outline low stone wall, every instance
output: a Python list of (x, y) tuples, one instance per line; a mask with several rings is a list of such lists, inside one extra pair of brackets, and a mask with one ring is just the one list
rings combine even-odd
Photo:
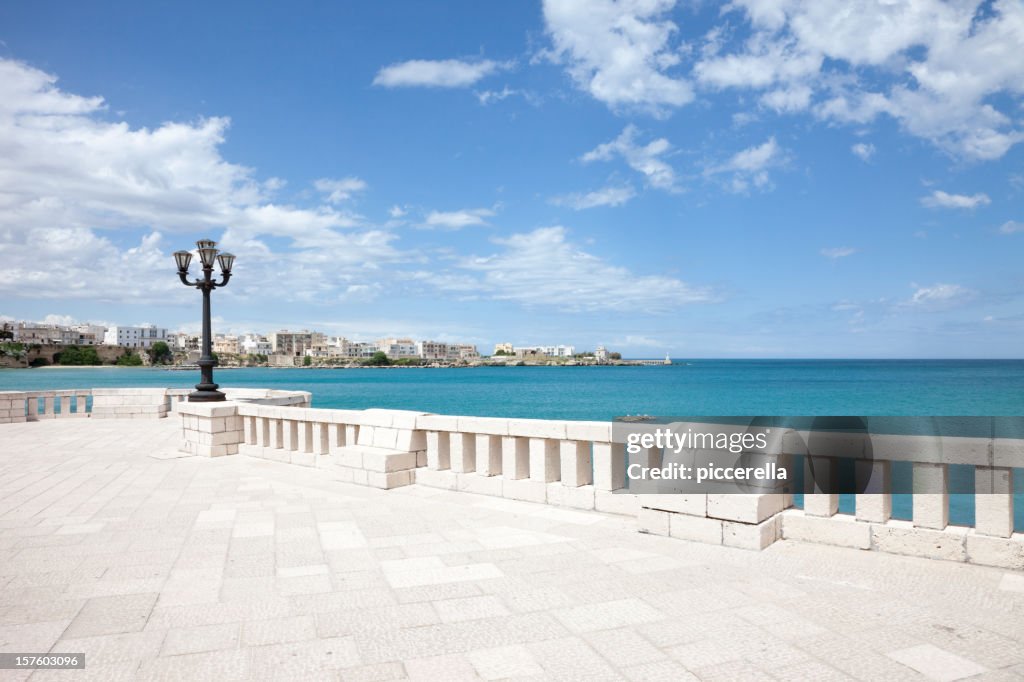
[(27, 418), (25, 407), (26, 392), (0, 391), (0, 424), (20, 422), (25, 422)]
[[(66, 349), (71, 345), (54, 344), (26, 344), (25, 352), (19, 357), (8, 355), (0, 355), (0, 368), (29, 368), (32, 362), (38, 359), (45, 360), (47, 364), (56, 364), (53, 357)], [(94, 348), (104, 364), (114, 364), (121, 356), (130, 351), (141, 355), (145, 353), (145, 349), (131, 348), (113, 345), (96, 344), (88, 347)]]
[(92, 390), (92, 410), (90, 414), (91, 418), (122, 418), (141, 419), (163, 418), (167, 416), (168, 410), (167, 389), (161, 388), (97, 388)]

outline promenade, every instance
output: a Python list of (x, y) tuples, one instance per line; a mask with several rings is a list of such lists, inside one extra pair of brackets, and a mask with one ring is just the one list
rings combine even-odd
[(386, 491), (334, 481), (325, 471), (240, 455), (212, 458), (182, 456), (180, 419), (59, 419), (0, 425), (0, 651), (85, 653), (85, 671), (0, 671), (0, 680), (96, 679), (497, 680), (965, 679), (1024, 680), (1024, 572), (785, 541), (759, 552), (637, 533), (636, 519), (414, 485)]

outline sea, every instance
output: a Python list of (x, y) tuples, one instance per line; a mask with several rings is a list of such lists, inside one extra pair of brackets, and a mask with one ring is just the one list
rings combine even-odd
[[(373, 407), (414, 410), (445, 414), (553, 419), (606, 420), (625, 415), (747, 416), (838, 415), (865, 416), (1024, 416), (1024, 360), (674, 360), (672, 365), (630, 366), (315, 369), (311, 368), (222, 368), (215, 371), (215, 380), (224, 387), (257, 387), (311, 391), (314, 407), (360, 409)], [(0, 370), (0, 390), (39, 390), (69, 388), (166, 386), (187, 388), (198, 381), (198, 372), (155, 368), (94, 367)], [(969, 495), (951, 495), (951, 523), (973, 525), (973, 501)], [(1024, 532), (1024, 468), (1015, 470), (1016, 528)], [(910, 518), (910, 497), (895, 495), (894, 517)], [(841, 512), (853, 510), (853, 496), (841, 497)], [(950, 476), (974, 475), (968, 466)]]

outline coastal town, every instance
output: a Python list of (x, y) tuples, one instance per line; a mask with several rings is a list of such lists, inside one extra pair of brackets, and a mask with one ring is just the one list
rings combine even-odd
[[(476, 344), (392, 337), (360, 342), (305, 329), (300, 331), (280, 330), (268, 333), (218, 334), (212, 338), (212, 351), (221, 367), (317, 367), (322, 368), (380, 366), (445, 367), (495, 365), (593, 365), (670, 364), (670, 360), (623, 360), (620, 354), (600, 346), (593, 350), (578, 351), (574, 345), (515, 345), (511, 343), (497, 343), (489, 354), (481, 353)], [(202, 336), (185, 332), (172, 332), (154, 325), (136, 326), (110, 326), (86, 323), (70, 325), (9, 321), (0, 324), (0, 367), (36, 367), (54, 365), (87, 365), (114, 364), (138, 366), (156, 364), (178, 367), (192, 367), (201, 355)]]

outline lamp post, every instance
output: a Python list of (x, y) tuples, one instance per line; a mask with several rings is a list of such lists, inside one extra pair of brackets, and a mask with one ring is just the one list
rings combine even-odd
[[(201, 373), (200, 383), (195, 386), (196, 390), (189, 394), (188, 402), (204, 402), (225, 401), (225, 394), (217, 390), (219, 384), (213, 383), (213, 366), (217, 363), (212, 356), (212, 347), (210, 295), (213, 289), (226, 286), (230, 278), (235, 256), (229, 253), (219, 253), (213, 240), (200, 240), (196, 244), (202, 267), (203, 277), (189, 282), (189, 265), (193, 254), (187, 251), (178, 251), (173, 254), (178, 268), (178, 273), (182, 283), (199, 289), (203, 296), (203, 310), (202, 353), (198, 363)], [(212, 273), (215, 260), (219, 263), (222, 277), (220, 282), (215, 281)]]

